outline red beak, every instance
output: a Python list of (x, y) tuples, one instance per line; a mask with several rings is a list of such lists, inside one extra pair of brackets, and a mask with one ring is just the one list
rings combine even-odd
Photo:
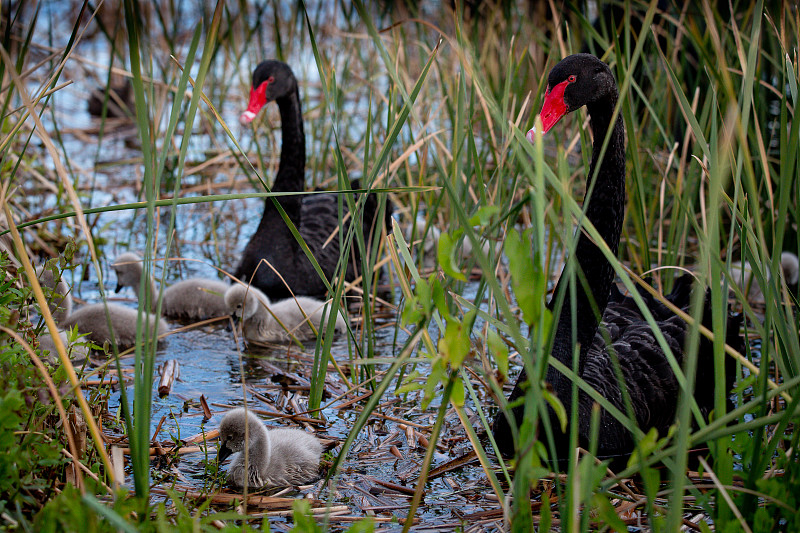
[(247, 109), (240, 117), (240, 123), (244, 125), (250, 123), (261, 109), (267, 102), (266, 91), (269, 82), (265, 81), (257, 89), (251, 87), (249, 103)]
[[(564, 92), (570, 81), (566, 80), (551, 88), (548, 88), (540, 115), (543, 127), (543, 134), (547, 133), (568, 111), (568, 107), (564, 101)], [(527, 134), (527, 138), (531, 141), (534, 139), (535, 129), (531, 129)]]

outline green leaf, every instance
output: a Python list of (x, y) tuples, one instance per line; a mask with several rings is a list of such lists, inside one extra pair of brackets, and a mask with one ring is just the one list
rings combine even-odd
[(592, 496), (592, 506), (595, 512), (600, 519), (601, 523), (608, 526), (613, 530), (619, 532), (627, 532), (628, 530), (627, 526), (621, 519), (605, 494), (597, 494), (597, 493)]
[(435, 391), (438, 385), (440, 385), (444, 377), (445, 373), (444, 363), (442, 357), (437, 355), (434, 358), (431, 363), (430, 372), (425, 385), (425, 393), (422, 402), (422, 409), (427, 409), (431, 401), (433, 400)]
[(374, 520), (368, 516), (363, 519), (356, 522), (347, 530), (347, 533), (373, 533), (374, 529)]
[(536, 297), (543, 293), (542, 288), (543, 282), (538, 277), (542, 277), (541, 268), (538, 276), (531, 255), (530, 228), (521, 234), (516, 230), (509, 231), (506, 238), (504, 248), (509, 260), (509, 269), (512, 279), (512, 284), (517, 303), (522, 313), (524, 321), (529, 325), (533, 324), (538, 321), (541, 306)]
[(500, 215), (501, 211), (499, 207), (494, 205), (480, 207), (474, 216), (470, 217), (469, 222), (470, 226), (486, 226), (491, 223), (492, 219)]
[(455, 279), (462, 281), (466, 281), (464, 274), (460, 271), (455, 256), (457, 237), (452, 237), (445, 231), (440, 234), (438, 245), (438, 262), (445, 274)]
[(542, 395), (545, 400), (553, 409), (559, 421), (562, 433), (566, 431), (567, 421), (567, 413), (562, 403), (555, 394), (554, 394), (546, 387), (542, 387)]
[(311, 512), (311, 506), (307, 499), (300, 499), (296, 499), (293, 503), (293, 515), (294, 527), (289, 531), (292, 533), (320, 533), (324, 530), (319, 526), (318, 526)]
[(468, 354), (471, 346), (469, 335), (471, 330), (464, 323), (453, 318), (448, 319), (444, 336), (439, 341), (439, 350), (445, 360), (454, 369), (458, 369), (461, 365)]
[(453, 388), (451, 394), (451, 400), (455, 406), (459, 407), (463, 407), (465, 403), (465, 389), (463, 381), (461, 377), (457, 376), (454, 381)]
[(489, 329), (487, 333), (487, 343), (496, 363), (498, 371), (505, 380), (508, 376), (508, 347), (497, 332), (495, 330)]
[(450, 316), (446, 295), (441, 283), (433, 274), (429, 279), (431, 290), (430, 292), (428, 305), (435, 306), (441, 315), (441, 316), (446, 318)]

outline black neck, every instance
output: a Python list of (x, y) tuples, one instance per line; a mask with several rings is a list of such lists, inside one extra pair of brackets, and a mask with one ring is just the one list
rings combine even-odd
[[(296, 87), (291, 93), (276, 100), (281, 116), (282, 140), (281, 155), (278, 171), (272, 188), (272, 192), (304, 192), (305, 158), (305, 141), (302, 115), (300, 108), (299, 92)], [(278, 197), (281, 205), (293, 221), (299, 220), (302, 196), (298, 195)], [(274, 205), (269, 197), (266, 201), (266, 211)]]
[[(563, 291), (564, 298), (551, 354), (571, 369), (575, 342), (581, 343), (581, 354), (591, 345), (599, 324), (600, 318), (608, 302), (614, 271), (602, 252), (580, 229), (580, 234), (574, 256), (576, 270), (574, 276), (562, 274), (557, 284), (552, 303), (556, 302)], [(618, 116), (610, 133), (609, 128), (617, 96), (586, 106), (590, 116), (594, 140), (587, 190), (592, 192), (585, 210), (586, 215), (615, 256), (618, 250), (625, 207), (625, 161), (624, 128), (622, 117)], [(563, 402), (569, 398), (570, 381), (550, 366), (546, 379), (553, 387)], [(573, 319), (571, 291), (569, 285), (575, 280), (575, 314)], [(603, 159), (600, 154), (607, 133), (610, 137)], [(579, 361), (579, 373), (583, 370)], [(585, 285), (581, 280), (581, 275), (585, 280)]]

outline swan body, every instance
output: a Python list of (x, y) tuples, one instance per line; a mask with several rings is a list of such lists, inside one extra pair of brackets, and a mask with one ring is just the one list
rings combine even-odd
[[(77, 343), (70, 344), (67, 332), (63, 330), (59, 330), (59, 335), (70, 359), (77, 363), (87, 359), (90, 351), (87, 345), (79, 340)], [(58, 362), (58, 358), (53, 337), (48, 333), (44, 333), (38, 337), (40, 350), (49, 352), (45, 359), (54, 364)]]
[(72, 299), (69, 295), (69, 287), (61, 275), (54, 277), (54, 269), (43, 266), (38, 266), (36, 272), (41, 286), (49, 288), (52, 292), (52, 299), (47, 303), (56, 325), (62, 323), (67, 316), (72, 312)]
[[(732, 265), (730, 273), (732, 281), (746, 291), (747, 299), (750, 303), (762, 305), (765, 304), (765, 299), (761, 288), (757, 280), (753, 275), (752, 269), (749, 263), (736, 262)], [(792, 288), (796, 288), (800, 277), (800, 266), (797, 255), (791, 252), (785, 251), (781, 253), (780, 265), (783, 278), (788, 286)]]
[[(166, 288), (163, 293), (161, 309), (163, 315), (172, 318), (198, 320), (225, 316), (228, 312), (223, 296), (230, 286), (223, 281), (196, 277), (177, 282)], [(142, 257), (133, 252), (128, 252), (117, 257), (112, 266), (116, 273), (118, 282), (116, 292), (120, 291), (125, 286), (131, 286), (140, 300), (141, 278), (143, 274)], [(151, 278), (151, 293), (153, 300), (153, 311), (157, 303), (157, 293), (154, 283)]]
[[(135, 346), (138, 315), (138, 310), (113, 303), (101, 303), (89, 304), (73, 310), (72, 299), (69, 293), (69, 287), (63, 279), (54, 280), (52, 273), (49, 269), (44, 269), (40, 274), (40, 282), (54, 290), (55, 294), (62, 295), (62, 302), (54, 300), (50, 305), (55, 321), (60, 328), (71, 328), (77, 326), (79, 333), (85, 334), (87, 340), (100, 346), (106, 343), (112, 343), (112, 329), (119, 349), (123, 350)], [(150, 333), (152, 337), (165, 333), (168, 329), (167, 324), (161, 319), (145, 312), (144, 317), (148, 324)]]
[[(293, 337), (301, 341), (315, 338), (314, 332), (310, 326), (309, 321), (319, 333), (325, 330), (326, 302), (307, 297), (300, 296), (272, 303), (266, 295), (255, 287), (236, 284), (230, 287), (225, 294), (225, 301), (231, 314), (242, 323), (243, 334), (247, 340), (259, 342), (290, 342)], [(336, 314), (335, 334), (343, 333), (348, 326), (340, 314)]]
[[(388, 228), (392, 205), (387, 202), (384, 219), (379, 218), (380, 210), (376, 196), (370, 193), (363, 201), (362, 210), (349, 214), (346, 200), (334, 194), (295, 194), (266, 199), (262, 218), (256, 231), (249, 240), (235, 274), (237, 278), (258, 288), (271, 299), (284, 299), (296, 294), (321, 298), (325, 296), (327, 288), (279, 212), (277, 203), (295, 226), (328, 280), (333, 278), (340, 260), (340, 235), (335, 234), (341, 229), (346, 236), (351, 223), (356, 223), (368, 246), (372, 243), (372, 236), (381, 231), (384, 220)], [(248, 107), (239, 120), (244, 124), (251, 122), (262, 107), (274, 100), (280, 109), (282, 136), (281, 157), (272, 192), (304, 193), (306, 147), (297, 81), (290, 67), (282, 62), (271, 60), (260, 63), (253, 73), (253, 80)], [(346, 281), (353, 281), (360, 273), (360, 262), (353, 248), (346, 264)], [(346, 219), (340, 225), (339, 208), (340, 200)], [(355, 181), (352, 188), (359, 188)]]
[[(576, 343), (580, 344), (577, 367), (579, 376), (622, 412), (627, 412), (623, 396), (624, 389), (631, 400), (635, 422), (645, 432), (654, 427), (662, 437), (674, 421), (680, 390), (677, 380), (652, 330), (631, 297), (624, 297), (613, 287), (614, 273), (611, 265), (597, 246), (582, 232), (573, 256), (585, 277), (589, 292), (575, 275), (574, 303), (571, 277), (561, 275), (549, 305), (552, 309), (562, 293), (563, 297), (550, 356), (572, 369)], [(591, 120), (594, 142), (589, 177), (596, 175), (591, 198), (585, 209), (586, 215), (615, 255), (618, 249), (625, 206), (625, 164), (624, 125), (620, 114), (612, 124), (612, 115), (618, 99), (617, 85), (608, 66), (590, 54), (577, 54), (566, 58), (552, 69), (541, 115), (545, 133), (565, 114), (586, 105)], [(601, 409), (596, 455), (624, 461), (634, 449), (634, 435), (605, 409)], [(677, 361), (682, 365), (688, 328), (686, 323), (645, 292), (645, 301)], [(702, 413), (706, 415), (714, 408), (714, 365), (712, 344), (701, 336), (697, 362), (695, 399)], [(588, 449), (590, 442), (590, 423), (595, 402), (581, 390), (577, 398), (578, 445)], [(546, 372), (545, 380), (570, 414), (573, 383), (551, 365)], [(503, 411), (494, 419), (493, 432), (501, 452), (510, 456), (514, 451), (512, 427)], [(570, 428), (562, 434), (555, 413), (548, 407), (559, 468), (569, 457)], [(666, 298), (686, 311), (689, 307), (692, 280), (689, 276), (676, 279), (674, 291)], [(744, 348), (738, 332), (740, 318), (728, 316), (726, 342), (738, 349)], [(508, 400), (513, 401), (525, 395), (528, 379), (523, 369)], [(517, 428), (523, 420), (524, 405), (511, 409)], [(726, 357), (726, 378), (728, 387), (733, 374), (732, 359)], [(624, 384), (618, 381), (611, 353), (616, 354)], [(707, 304), (703, 324), (710, 326), (711, 313)], [(609, 137), (605, 155), (601, 158), (601, 147), (608, 132)], [(594, 309), (603, 314), (600, 321)], [(527, 138), (534, 139), (532, 129)]]
[[(80, 307), (68, 316), (60, 325), (66, 328), (77, 326), (79, 332), (86, 335), (87, 339), (100, 346), (106, 343), (112, 343), (112, 333), (120, 350), (128, 349), (136, 344), (136, 340), (138, 313), (136, 309), (113, 303), (96, 303)], [(151, 314), (144, 313), (144, 319), (147, 323), (151, 338), (161, 335), (167, 331), (168, 327), (165, 321)], [(110, 316), (111, 329), (109, 329), (106, 313)]]
[[(268, 430), (255, 414), (242, 408), (230, 410), (223, 418), (219, 428), (221, 445), (217, 460), (221, 462), (231, 455), (236, 454), (230, 466), (228, 476), (229, 483), (236, 487), (242, 487), (246, 482), (249, 487), (256, 488), (267, 486), (301, 485), (315, 480), (318, 476), (319, 463), (323, 447), (320, 441), (313, 435), (300, 429), (284, 428)], [(245, 424), (248, 429), (248, 467), (245, 471)]]

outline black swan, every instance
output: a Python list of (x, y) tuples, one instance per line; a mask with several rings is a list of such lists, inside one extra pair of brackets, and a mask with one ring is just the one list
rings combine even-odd
[[(339, 227), (338, 200), (335, 194), (282, 195), (266, 199), (263, 216), (257, 229), (246, 246), (235, 276), (245, 282), (249, 282), (254, 273), (252, 284), (262, 290), (269, 298), (282, 299), (295, 295), (323, 297), (328, 290), (277, 209), (275, 202), (279, 203), (300, 234), (329, 281), (333, 275), (340, 257), (339, 236), (333, 234)], [(272, 192), (303, 192), (306, 151), (303, 125), (297, 81), (290, 67), (280, 61), (268, 60), (259, 64), (253, 73), (253, 80), (248, 107), (239, 120), (244, 124), (251, 122), (262, 107), (271, 101), (275, 101), (280, 109), (282, 136), (281, 157)], [(387, 228), (392, 206), (387, 201), (384, 220), (378, 220), (379, 206), (375, 195), (370, 194), (364, 202), (362, 231), (366, 242), (370, 244), (373, 233), (382, 230), (381, 223), (385, 220)], [(359, 275), (360, 263), (355, 254), (356, 245), (354, 240), (346, 267), (346, 280), (352, 281)], [(270, 263), (280, 276), (265, 264), (259, 264), (264, 260)], [(342, 225), (348, 230), (349, 220)], [(343, 212), (347, 213), (346, 201)]]
[[(229, 314), (228, 308), (224, 300), (224, 296), (230, 285), (220, 280), (194, 277), (179, 281), (165, 288), (163, 292), (161, 308), (162, 315), (171, 318), (191, 320), (202, 320), (225, 316)], [(126, 252), (117, 257), (111, 266), (117, 277), (117, 285), (115, 292), (119, 292), (123, 287), (128, 286), (132, 287), (138, 299), (140, 296), (141, 279), (143, 272), (142, 256), (134, 252)], [(151, 277), (152, 311), (156, 309), (158, 293)]]
[[(576, 316), (572, 316), (568, 276), (559, 278), (550, 306), (554, 305), (562, 292), (564, 297), (550, 355), (572, 369), (575, 342), (580, 343), (578, 375), (624, 413), (626, 409), (604, 334), (609, 338), (627, 388), (637, 425), (644, 431), (655, 427), (663, 437), (675, 418), (679, 393), (679, 384), (649, 325), (645, 321), (632, 298), (622, 296), (614, 285), (614, 271), (602, 252), (582, 233), (573, 254), (591, 292), (579, 280), (575, 289)], [(585, 105), (590, 116), (594, 142), (589, 177), (595, 176), (594, 190), (585, 213), (615, 255), (618, 250), (625, 206), (625, 132), (621, 114), (613, 125), (605, 155), (600, 159), (601, 147), (609, 129), (618, 97), (617, 84), (608, 66), (592, 54), (575, 54), (564, 59), (551, 70), (541, 116), (545, 133), (563, 116)], [(607, 411), (601, 410), (597, 448), (598, 457), (616, 458), (614, 465), (634, 451), (634, 439), (630, 432)], [(645, 300), (678, 362), (682, 363), (687, 324), (648, 294)], [(704, 384), (695, 391), (695, 399), (706, 417), (714, 405), (714, 366), (712, 344), (701, 336), (695, 381)], [(578, 445), (588, 449), (593, 400), (581, 390), (577, 397)], [(570, 414), (573, 382), (549, 365), (545, 379)], [(493, 433), (502, 454), (510, 457), (515, 449), (509, 420), (501, 411), (493, 423)], [(692, 278), (686, 275), (677, 279), (674, 290), (667, 298), (680, 308), (689, 309)], [(569, 429), (562, 434), (554, 412), (550, 411), (559, 468), (569, 456)], [(728, 316), (726, 342), (740, 351), (744, 343), (738, 333), (741, 317)], [(509, 402), (524, 396), (528, 381), (524, 368), (509, 398)], [(515, 406), (512, 411), (518, 427), (524, 417), (524, 406)], [(732, 358), (726, 357), (726, 375), (729, 386), (733, 375)], [(710, 325), (711, 313), (706, 299), (704, 324)], [(603, 316), (600, 325), (591, 301)], [(573, 319), (576, 326), (576, 339), (572, 334)]]
[[(237, 488), (245, 485), (245, 479), (250, 487), (300, 485), (313, 481), (317, 478), (323, 446), (319, 439), (310, 433), (296, 428), (278, 428), (268, 430), (252, 411), (247, 411), (243, 408), (237, 408), (226, 413), (220, 424), (219, 430), (221, 443), (217, 461), (221, 462), (231, 455), (237, 453), (230, 466), (228, 476), (229, 483)], [(248, 467), (245, 471), (245, 423), (247, 427)]]

